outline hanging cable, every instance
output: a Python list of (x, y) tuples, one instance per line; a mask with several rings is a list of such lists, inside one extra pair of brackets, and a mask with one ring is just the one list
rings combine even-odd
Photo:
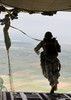
[(16, 91), (14, 89), (13, 80), (11, 67), (10, 60), (9, 53), (7, 53), (8, 58), (8, 62), (9, 74), (9, 79), (11, 92), (12, 92)]
[(34, 38), (26, 34), (26, 33), (19, 29), (15, 27), (10, 25), (10, 27), (17, 30), (21, 32), (28, 37), (32, 39), (37, 41), (41, 41), (41, 40)]

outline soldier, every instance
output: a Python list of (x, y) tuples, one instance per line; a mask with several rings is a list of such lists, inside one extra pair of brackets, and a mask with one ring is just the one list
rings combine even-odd
[(58, 56), (58, 52), (61, 52), (61, 48), (57, 40), (55, 39), (57, 38), (54, 38), (51, 32), (46, 32), (44, 38), (34, 49), (35, 52), (37, 52), (35, 53), (39, 55), (40, 51), (39, 53), (40, 48), (43, 48), (43, 50), (40, 55), (40, 59), (42, 72), (45, 78), (46, 77), (49, 81), (51, 86), (51, 90), (50, 93), (54, 93), (55, 90), (57, 90), (58, 79), (60, 75), (59, 70), (60, 72), (61, 66), (59, 60), (57, 57)]

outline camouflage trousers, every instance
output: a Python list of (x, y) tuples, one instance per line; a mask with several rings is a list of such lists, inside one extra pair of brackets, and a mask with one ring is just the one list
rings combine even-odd
[(56, 84), (60, 83), (58, 81), (58, 79), (60, 75), (59, 70), (60, 72), (60, 68), (61, 66), (58, 58), (54, 57), (48, 57), (45, 59), (44, 55), (43, 57), (41, 53), (41, 55), (41, 60), (40, 58), (41, 64), (41, 66), (42, 72), (45, 78), (47, 78), (49, 81), (51, 86), (55, 84)]

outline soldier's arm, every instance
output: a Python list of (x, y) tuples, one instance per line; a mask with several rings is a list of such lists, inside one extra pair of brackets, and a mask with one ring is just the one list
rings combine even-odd
[(40, 52), (39, 51), (42, 46), (42, 42), (40, 42), (34, 49), (35, 53), (39, 55)]

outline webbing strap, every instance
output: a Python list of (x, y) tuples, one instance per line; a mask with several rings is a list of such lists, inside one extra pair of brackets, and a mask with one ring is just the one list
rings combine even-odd
[(15, 27), (10, 25), (10, 27), (17, 30), (21, 32), (28, 37), (32, 39), (37, 41), (41, 41), (41, 40), (34, 38), (26, 34), (26, 33), (19, 29)]

